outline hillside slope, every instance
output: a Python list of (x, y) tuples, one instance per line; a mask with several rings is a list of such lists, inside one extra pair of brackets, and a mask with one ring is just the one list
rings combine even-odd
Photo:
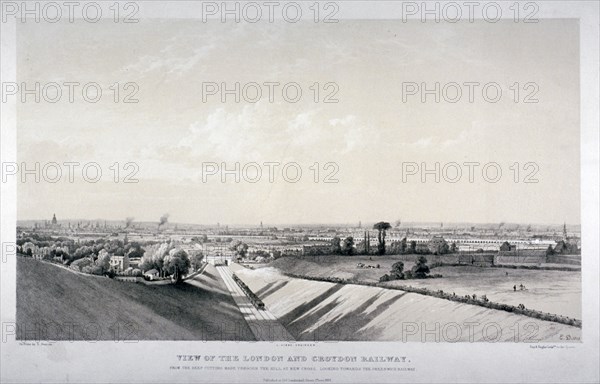
[[(526, 308), (581, 319), (582, 308), (581, 291), (581, 271), (569, 271), (491, 268), (465, 265), (463, 266), (449, 266), (432, 268), (431, 273), (441, 274), (444, 278), (390, 281), (384, 284), (390, 287), (408, 285), (419, 288), (427, 288), (434, 291), (454, 292), (459, 296), (476, 294), (480, 296), (485, 295), (493, 302), (517, 306), (522, 303)], [(401, 259), (396, 256), (377, 256), (370, 259), (366, 256), (328, 256), (326, 257), (285, 257), (277, 259), (268, 265), (282, 272), (313, 277), (340, 278), (365, 282), (378, 282), (380, 277), (390, 271), (392, 265)], [(372, 265), (380, 264), (380, 269), (357, 268), (357, 263)], [(513, 286), (517, 287), (523, 283), (528, 289), (514, 291)], [(404, 262), (405, 270), (412, 268), (413, 262)], [(429, 255), (430, 264), (436, 261), (436, 257)]]
[(297, 340), (397, 341), (460, 342), (476, 341), (485, 342), (503, 341), (508, 342), (559, 342), (567, 338), (575, 342), (581, 338), (580, 328), (535, 319), (511, 313), (403, 291), (349, 284), (345, 285), (286, 277), (273, 268), (245, 269), (238, 265), (232, 265), (234, 271), (260, 298), (268, 308)]
[(117, 281), (102, 277), (77, 275), (60, 267), (31, 259), (19, 257), (17, 263), (17, 317), (18, 339), (68, 340), (254, 340), (251, 332), (215, 269), (211, 266), (200, 276), (186, 284), (149, 286), (133, 283)]

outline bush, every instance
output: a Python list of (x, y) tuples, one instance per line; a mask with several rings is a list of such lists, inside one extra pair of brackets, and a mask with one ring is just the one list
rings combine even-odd
[(429, 267), (426, 265), (427, 261), (427, 260), (424, 256), (420, 256), (417, 260), (417, 264), (412, 268), (412, 273), (415, 279), (416, 278), (420, 278), (418, 279), (426, 278), (430, 271)]

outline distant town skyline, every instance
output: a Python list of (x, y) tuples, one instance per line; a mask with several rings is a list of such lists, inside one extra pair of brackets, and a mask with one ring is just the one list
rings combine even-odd
[[(358, 221), (354, 223), (346, 222), (324, 222), (320, 223), (316, 222), (296, 223), (285, 222), (269, 223), (265, 222), (249, 223), (237, 223), (215, 222), (210, 223), (190, 222), (169, 221), (163, 225), (169, 226), (178, 225), (194, 225), (206, 227), (222, 227), (243, 228), (262, 227), (266, 228), (282, 226), (328, 226), (351, 227), (359, 228)], [(394, 224), (395, 220), (390, 220), (391, 228), (405, 228), (412, 225), (436, 226), (439, 228), (441, 223), (445, 227), (453, 227), (471, 225), (508, 227), (515, 226), (530, 226), (561, 227), (567, 224), (567, 227), (581, 227), (580, 223), (529, 223), (507, 222), (448, 222), (432, 221), (428, 222), (422, 221), (404, 221), (397, 227)], [(72, 223), (80, 222), (97, 223), (102, 223), (106, 222), (114, 225), (120, 223), (126, 225), (126, 219), (94, 218), (57, 218), (58, 224), (67, 222)], [(37, 222), (42, 223), (46, 222), (50, 223), (53, 218), (40, 218), (36, 219), (18, 219), (16, 224)], [(129, 224), (133, 227), (140, 225), (158, 224), (159, 220), (134, 220)], [(365, 229), (369, 229), (377, 222), (387, 220), (374, 220), (372, 221), (361, 221), (361, 227)]]

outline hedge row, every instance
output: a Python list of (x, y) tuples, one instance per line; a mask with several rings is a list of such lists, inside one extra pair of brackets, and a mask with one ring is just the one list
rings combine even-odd
[(517, 269), (540, 270), (545, 270), (566, 271), (572, 272), (575, 271), (580, 271), (581, 268), (558, 267), (548, 266), (526, 265), (497, 264), (499, 265), (493, 265), (490, 267), (497, 268)]
[(455, 263), (435, 262), (430, 264), (430, 268), (449, 267), (456, 267), (473, 266), (483, 268), (497, 268), (516, 269), (539, 270), (546, 270), (565, 271), (569, 272), (576, 271), (580, 271), (580, 268), (576, 268), (548, 266), (528, 265), (501, 264), (496, 264), (488, 266), (475, 265), (460, 263)]
[(287, 273), (283, 273), (288, 277), (342, 284), (350, 284), (383, 288), (420, 294), (462, 303), (481, 306), (482, 307), (514, 313), (546, 321), (554, 322), (582, 328), (582, 321), (577, 319), (567, 317), (555, 314), (546, 313), (521, 306), (521, 308), (512, 305), (492, 302), (486, 299), (480, 299), (474, 298), (468, 295), (464, 296), (458, 296), (454, 294), (449, 294), (442, 291), (435, 291), (425, 288), (418, 288), (410, 286), (389, 286), (374, 282), (364, 282), (336, 277), (319, 277)]

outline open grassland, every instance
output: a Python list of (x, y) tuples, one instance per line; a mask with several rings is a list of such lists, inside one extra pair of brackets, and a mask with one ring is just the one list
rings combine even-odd
[[(475, 294), (479, 296), (486, 295), (490, 301), (517, 306), (522, 303), (526, 308), (567, 316), (573, 318), (581, 319), (581, 271), (563, 271), (489, 268), (466, 266), (459, 267), (440, 267), (433, 269), (434, 273), (442, 274), (444, 278), (434, 279), (412, 280), (388, 282), (383, 285), (407, 285), (435, 290), (442, 290), (449, 293), (453, 292), (461, 296)], [(526, 290), (520, 290), (521, 283), (525, 286)], [(516, 284), (517, 291), (513, 290)]]
[(286, 277), (274, 268), (268, 267), (252, 270), (233, 265), (234, 271), (265, 304), (268, 308), (297, 340), (395, 341), (458, 342), (545, 342), (576, 341), (581, 338), (581, 328), (535, 319), (512, 313), (397, 290), (349, 284), (339, 284)]
[(103, 277), (79, 275), (57, 266), (27, 258), (18, 257), (17, 262), (17, 338), (23, 340), (142, 340), (254, 340), (251, 332), (214, 267), (209, 265), (202, 275), (179, 285), (148, 285), (117, 281)]
[[(390, 271), (392, 265), (399, 260), (396, 256), (335, 256), (330, 256), (283, 257), (272, 262), (267, 266), (277, 268), (282, 272), (317, 277), (334, 277), (352, 280), (370, 282), (378, 282), (380, 277)], [(379, 264), (380, 268), (357, 268), (357, 263), (362, 263), (366, 265), (376, 266)], [(414, 263), (410, 261), (403, 261), (405, 266), (405, 271), (413, 267)]]

